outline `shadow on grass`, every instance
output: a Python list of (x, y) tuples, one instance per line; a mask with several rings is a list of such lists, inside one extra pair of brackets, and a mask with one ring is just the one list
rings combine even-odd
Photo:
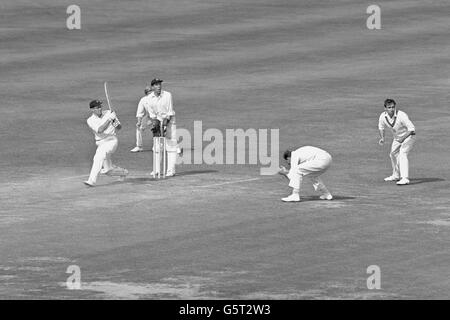
[(333, 200), (326, 200), (320, 199), (320, 196), (313, 195), (315, 196), (307, 196), (301, 197), (301, 201), (303, 202), (310, 201), (317, 201), (330, 202), (342, 200), (352, 200), (357, 198), (355, 197), (345, 196), (333, 195)]
[(414, 178), (410, 179), (410, 185), (418, 184), (423, 183), (436, 182), (441, 181), (445, 181), (445, 179), (439, 178)]
[[(159, 180), (160, 179), (155, 179), (149, 175), (148, 176), (140, 177), (131, 177), (127, 178), (123, 181), (115, 181), (109, 184), (131, 183), (138, 183), (136, 184), (142, 183), (142, 184), (153, 181)], [(195, 170), (191, 171), (188, 171), (180, 172), (175, 175), (175, 177), (169, 177), (165, 179), (171, 179), (175, 178), (175, 180), (177, 176), (183, 176), (196, 175), (203, 174), (219, 172), (216, 170)]]
[(191, 171), (186, 171), (178, 173), (176, 174), (179, 176), (195, 175), (202, 174), (212, 173), (219, 172), (216, 170), (195, 170)]

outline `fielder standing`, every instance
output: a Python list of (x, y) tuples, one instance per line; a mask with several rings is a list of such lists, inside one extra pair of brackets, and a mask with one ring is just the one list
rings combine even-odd
[(103, 165), (107, 175), (112, 176), (117, 176), (123, 179), (128, 174), (128, 170), (118, 167), (112, 165), (111, 156), (116, 150), (118, 145), (118, 140), (116, 136), (116, 131), (120, 130), (121, 126), (115, 113), (109, 110), (105, 111), (102, 110), (102, 102), (98, 100), (91, 101), (89, 106), (92, 111), (92, 115), (87, 120), (87, 124), (94, 133), (97, 149), (93, 159), (93, 163), (88, 180), (83, 182), (88, 186), (92, 187), (96, 185), (97, 178)]
[(378, 125), (380, 136), (379, 144), (383, 145), (385, 141), (385, 128), (391, 129), (393, 136), (393, 140), (390, 153), (391, 162), (393, 171), (391, 176), (385, 178), (384, 181), (398, 181), (396, 185), (405, 185), (409, 184), (409, 167), (408, 154), (411, 150), (415, 142), (415, 127), (405, 112), (396, 109), (396, 102), (392, 99), (386, 99), (384, 103), (385, 111), (380, 116)]
[(282, 167), (279, 173), (286, 176), (290, 180), (289, 185), (293, 190), (291, 195), (281, 199), (285, 202), (296, 202), (300, 201), (300, 189), (304, 178), (309, 178), (312, 183), (315, 190), (321, 193), (320, 198), (324, 200), (332, 200), (333, 197), (320, 178), (320, 176), (328, 169), (332, 162), (332, 156), (327, 152), (319, 148), (311, 146), (304, 146), (293, 151), (289, 149), (285, 151), (283, 157), (290, 164), (290, 168), (289, 172), (286, 168)]
[(146, 128), (147, 128), (149, 119), (148, 114), (145, 109), (144, 107), (145, 97), (152, 92), (151, 86), (147, 86), (144, 90), (144, 92), (145, 96), (141, 98), (138, 104), (136, 115), (137, 120), (136, 127), (136, 147), (129, 151), (132, 152), (142, 152), (143, 150), (143, 133)]
[[(162, 84), (163, 80), (156, 78), (151, 81), (151, 86), (152, 92), (144, 98), (143, 106), (148, 113), (152, 124), (152, 131), (154, 136), (166, 136), (167, 163), (167, 170), (166, 177), (175, 176), (175, 168), (177, 153), (180, 152), (177, 145), (175, 112), (173, 108), (172, 94), (170, 92), (162, 90)], [(152, 172), (152, 175), (156, 175), (159, 172)], [(155, 146), (153, 146), (153, 152), (156, 152)], [(160, 131), (162, 126), (163, 132)], [(158, 158), (160, 162), (160, 157), (158, 157)]]

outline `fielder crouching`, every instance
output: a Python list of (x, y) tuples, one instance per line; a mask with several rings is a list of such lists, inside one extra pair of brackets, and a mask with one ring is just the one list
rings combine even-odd
[(290, 164), (290, 168), (289, 172), (286, 168), (281, 167), (279, 173), (286, 176), (289, 180), (289, 185), (293, 190), (291, 195), (281, 199), (285, 202), (296, 202), (300, 201), (300, 190), (303, 179), (309, 178), (312, 183), (315, 190), (321, 193), (320, 199), (327, 200), (332, 200), (333, 197), (319, 176), (323, 174), (328, 169), (332, 162), (332, 156), (327, 152), (319, 148), (310, 146), (304, 146), (293, 151), (288, 149), (284, 153), (283, 158)]
[(87, 120), (87, 124), (93, 132), (96, 140), (97, 149), (93, 159), (93, 163), (88, 180), (83, 182), (88, 186), (92, 187), (96, 185), (97, 178), (103, 166), (105, 173), (110, 176), (116, 176), (122, 179), (128, 174), (128, 170), (112, 165), (111, 155), (116, 151), (118, 144), (118, 140), (116, 136), (116, 131), (121, 129), (121, 125), (115, 113), (109, 110), (105, 111), (102, 110), (102, 102), (99, 100), (92, 100), (89, 105), (92, 112), (92, 114)]

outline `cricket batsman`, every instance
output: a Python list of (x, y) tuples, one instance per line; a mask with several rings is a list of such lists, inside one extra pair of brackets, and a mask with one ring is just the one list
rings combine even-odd
[(128, 174), (128, 170), (112, 165), (111, 156), (116, 150), (118, 145), (118, 140), (116, 136), (116, 131), (121, 129), (121, 125), (114, 111), (106, 110), (102, 110), (102, 101), (98, 100), (92, 100), (89, 105), (92, 112), (92, 114), (87, 120), (87, 124), (94, 134), (97, 147), (96, 152), (93, 159), (93, 163), (88, 180), (83, 183), (90, 187), (94, 187), (98, 176), (103, 166), (106, 174), (110, 176), (116, 176), (122, 179)]
[(286, 202), (300, 202), (300, 191), (303, 180), (307, 178), (311, 181), (315, 190), (321, 193), (320, 199), (327, 200), (332, 200), (333, 197), (320, 178), (321, 175), (328, 169), (332, 162), (332, 156), (327, 152), (319, 148), (311, 146), (306, 146), (293, 150), (289, 149), (285, 151), (283, 157), (290, 165), (290, 171), (283, 167), (280, 168), (279, 174), (286, 176), (289, 180), (289, 185), (293, 190), (291, 195), (280, 200)]
[(412, 148), (415, 142), (415, 127), (405, 112), (396, 109), (396, 102), (392, 99), (386, 99), (384, 104), (385, 111), (380, 116), (378, 126), (380, 137), (379, 144), (383, 145), (385, 141), (385, 128), (389, 128), (393, 134), (393, 140), (390, 153), (391, 163), (393, 172), (391, 176), (385, 178), (384, 181), (397, 181), (396, 185), (407, 185), (410, 183), (409, 178), (409, 166), (408, 155)]

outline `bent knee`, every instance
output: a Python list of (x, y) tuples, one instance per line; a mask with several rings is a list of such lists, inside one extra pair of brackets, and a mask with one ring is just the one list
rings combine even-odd
[(392, 158), (393, 157), (397, 157), (397, 156), (399, 153), (399, 151), (392, 151), (394, 152), (390, 152), (390, 157)]

